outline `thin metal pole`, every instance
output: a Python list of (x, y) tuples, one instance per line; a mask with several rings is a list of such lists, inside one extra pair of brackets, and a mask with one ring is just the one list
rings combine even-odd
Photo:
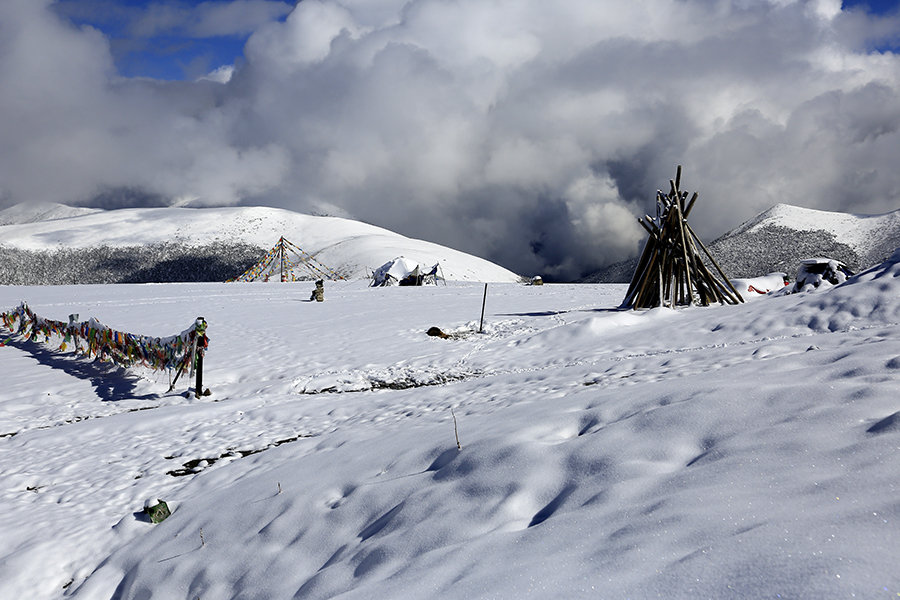
[(486, 303), (486, 298), (488, 285), (489, 284), (485, 283), (484, 288), (484, 292), (483, 303), (482, 307), (480, 324), (479, 329), (479, 333), (483, 333), (483, 325), (484, 315)]

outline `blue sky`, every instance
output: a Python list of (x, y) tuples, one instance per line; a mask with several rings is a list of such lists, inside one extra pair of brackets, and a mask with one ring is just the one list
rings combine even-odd
[[(870, 14), (880, 17), (884, 17), (890, 15), (897, 16), (900, 12), (900, 0), (843, 0), (842, 5), (843, 10), (854, 8), (864, 10)], [(887, 34), (884, 38), (877, 41), (868, 49), (872, 51), (885, 52), (889, 51), (896, 53), (900, 52), (900, 36), (896, 30), (889, 26)]]
[(898, 3), (897, 0), (844, 0), (843, 5), (844, 8), (858, 6), (867, 7), (872, 13), (879, 14), (886, 14), (892, 11), (896, 11), (898, 7)]
[(283, 20), (293, 6), (293, 2), (278, 0), (206, 0), (202, 2), (175, 0), (59, 0), (55, 5), (56, 11), (78, 25), (89, 25), (103, 32), (108, 37), (118, 73), (127, 77), (147, 77), (166, 80), (192, 80), (224, 65), (232, 65), (241, 60), (244, 44), (252, 32), (267, 21)]

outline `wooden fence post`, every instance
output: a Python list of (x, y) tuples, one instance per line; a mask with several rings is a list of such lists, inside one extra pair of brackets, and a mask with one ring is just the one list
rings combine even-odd
[(205, 335), (207, 324), (205, 320), (202, 316), (196, 319), (192, 359), (195, 363), (196, 374), (195, 385), (195, 397), (199, 398), (203, 396), (209, 395), (209, 391), (203, 389), (203, 359), (204, 351), (207, 345), (206, 334)]
[(204, 393), (202, 380), (203, 368), (203, 354), (199, 352), (196, 356), (196, 369), (195, 392), (195, 397), (200, 398)]

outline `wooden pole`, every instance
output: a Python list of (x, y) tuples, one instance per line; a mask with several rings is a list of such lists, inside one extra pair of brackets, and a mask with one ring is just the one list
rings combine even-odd
[(625, 296), (625, 300), (622, 305), (626, 307), (629, 297), (631, 297), (641, 279), (641, 275), (646, 268), (652, 254), (653, 250), (652, 246), (655, 245), (654, 239), (655, 235), (640, 218), (639, 223), (646, 228), (650, 236), (645, 243), (639, 260), (636, 267), (628, 289)]
[(734, 287), (721, 268), (715, 260), (705, 245), (692, 229), (688, 223), (684, 223), (688, 231), (699, 244), (719, 273), (723, 280), (730, 290), (737, 298), (742, 303), (743, 299), (739, 293)]
[(184, 370), (186, 362), (182, 362), (182, 363), (177, 372), (175, 378), (171, 381), (169, 389), (168, 388), (167, 393), (171, 392), (174, 388), (177, 382)]
[[(688, 235), (688, 241), (690, 244), (692, 256), (695, 264), (695, 270), (698, 274), (698, 280), (704, 282), (707, 289), (707, 295), (710, 299), (718, 302), (724, 305), (726, 298), (718, 287), (720, 284), (717, 279), (703, 262), (698, 250), (694, 244), (694, 239), (692, 235)], [(728, 295), (730, 301), (730, 292)]]
[(684, 219), (687, 219), (699, 195), (698, 192), (694, 192), (694, 193), (689, 202), (684, 212)]
[[(686, 234), (684, 239), (688, 260), (686, 268), (697, 292), (697, 298), (702, 306), (708, 306), (708, 299), (709, 297), (707, 293), (708, 283), (704, 274), (698, 267), (698, 262), (703, 263), (698, 260), (698, 254), (690, 236)], [(694, 292), (689, 290), (690, 295)]]
[[(726, 303), (739, 303), (743, 300), (712, 255), (690, 226), (688, 218), (699, 196), (697, 192), (691, 194), (681, 190), (682, 167), (678, 164), (675, 177), (669, 180), (670, 190), (667, 194), (657, 190), (657, 216), (655, 220), (647, 216), (637, 220), (649, 235), (621, 306), (637, 309), (668, 305), (674, 306), (700, 304), (706, 306), (713, 302)], [(709, 262), (703, 260), (700, 249), (707, 255)], [(713, 267), (721, 279), (714, 274)]]
[[(664, 282), (663, 267), (661, 262), (657, 262), (658, 286), (658, 292), (657, 305), (661, 308), (664, 304)], [(649, 305), (649, 302), (646, 303)]]
[(688, 290), (688, 305), (692, 305), (693, 303), (692, 283), (690, 275), (689, 265), (687, 253), (687, 246), (683, 218), (682, 220), (681, 208), (679, 204), (676, 204), (675, 209), (676, 212), (675, 217), (677, 220), (680, 236), (685, 270), (686, 285)]
[(201, 353), (196, 356), (196, 369), (195, 392), (195, 397), (200, 398), (203, 394), (203, 381), (202, 377), (203, 371), (203, 354)]
[(279, 241), (279, 249), (280, 271), (280, 281), (283, 282), (285, 281), (284, 267), (285, 265), (285, 248), (283, 235)]
[(641, 305), (641, 301), (645, 296), (644, 292), (649, 282), (654, 279), (652, 272), (659, 271), (658, 267), (660, 252), (659, 253), (660, 245), (661, 244), (657, 243), (653, 246), (652, 252), (645, 271), (646, 275), (642, 277), (641, 285), (638, 287), (633, 300), (629, 305), (637, 307)]
[(205, 336), (206, 324), (204, 317), (197, 317), (196, 322), (203, 326), (195, 328), (194, 337), (194, 356), (196, 363), (195, 396), (197, 399), (206, 394), (203, 387), (203, 347), (200, 346), (199, 340), (200, 336)]

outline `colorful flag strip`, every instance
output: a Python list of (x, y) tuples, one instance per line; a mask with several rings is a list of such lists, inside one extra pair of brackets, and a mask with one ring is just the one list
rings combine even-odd
[(259, 261), (238, 277), (228, 280), (228, 282), (241, 281), (255, 281), (262, 280), (267, 281), (271, 278), (276, 277), (283, 281), (299, 281), (303, 279), (294, 272), (301, 267), (315, 278), (335, 280), (345, 279), (335, 271), (320, 262), (304, 250), (282, 237), (281, 237), (274, 247)]
[(17, 336), (36, 342), (50, 345), (52, 340), (60, 341), (57, 351), (73, 351), (79, 356), (90, 357), (125, 367), (139, 366), (155, 370), (176, 369), (190, 360), (194, 339), (197, 338), (197, 353), (202, 354), (208, 345), (208, 339), (205, 334), (206, 322), (200, 318), (189, 328), (177, 335), (162, 338), (131, 334), (114, 330), (92, 318), (88, 321), (68, 323), (45, 318), (35, 314), (24, 302), (16, 309), (0, 314), (2, 326)]

